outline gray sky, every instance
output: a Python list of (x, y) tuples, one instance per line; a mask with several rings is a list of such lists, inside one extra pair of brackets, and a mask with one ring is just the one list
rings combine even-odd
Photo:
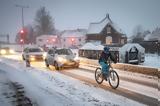
[(21, 9), (16, 7), (15, 8), (15, 4), (26, 5), (30, 7), (24, 10), (24, 17), (25, 25), (31, 24), (34, 25), (34, 20), (36, 11), (42, 6), (45, 6), (46, 8), (50, 13), (54, 20), (56, 29), (62, 30), (67, 29), (88, 28), (90, 22), (98, 22), (104, 18), (107, 12), (108, 13), (109, 13), (112, 20), (113, 21), (129, 36), (131, 35), (134, 27), (138, 25), (141, 25), (146, 29), (152, 30), (157, 27), (160, 27), (160, 0), (0, 0), (0, 34), (8, 34), (11, 36), (12, 40), (14, 40), (16, 33), (20, 30), (22, 25), (21, 18)]

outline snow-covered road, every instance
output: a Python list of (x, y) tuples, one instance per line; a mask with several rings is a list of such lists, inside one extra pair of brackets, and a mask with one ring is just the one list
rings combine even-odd
[[(15, 60), (12, 59), (0, 58), (0, 66), (2, 70), (6, 70), (4, 71), (10, 74), (9, 75), (10, 80), (15, 80), (19, 82), (24, 85), (28, 95), (37, 103), (42, 106), (59, 105), (87, 105), (85, 106), (92, 105), (127, 105), (125, 106), (132, 105), (144, 105), (134, 101), (138, 101), (149, 105), (156, 105), (158, 101), (155, 99), (158, 98), (157, 89), (143, 85), (138, 84), (136, 83), (124, 81), (124, 80), (120, 82), (120, 87), (116, 90), (111, 89), (108, 85), (109, 84), (103, 83), (103, 84), (99, 86), (99, 85), (95, 83), (94, 76), (93, 72), (89, 72), (84, 69), (66, 69), (60, 72), (54, 71), (50, 71), (55, 69), (52, 66), (51, 69), (46, 69), (43, 62), (37, 63), (32, 64), (33, 67), (29, 68), (26, 68), (24, 62), (18, 60), (17, 62), (17, 56), (14, 56)], [(148, 81), (155, 81), (155, 79), (148, 79)], [(130, 75), (134, 78), (140, 78), (138, 77), (133, 76), (135, 75)], [(141, 78), (141, 79), (145, 80), (147, 78), (143, 77), (145, 78)], [(121, 74), (123, 73), (118, 73)]]

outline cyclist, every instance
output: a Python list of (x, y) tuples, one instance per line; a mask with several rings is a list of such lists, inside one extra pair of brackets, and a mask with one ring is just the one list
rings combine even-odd
[(104, 78), (107, 79), (106, 77), (108, 77), (109, 73), (108, 75), (109, 70), (109, 66), (107, 62), (110, 56), (110, 58), (114, 63), (118, 62), (116, 61), (116, 57), (115, 59), (111, 54), (109, 50), (111, 49), (107, 46), (105, 46), (104, 49), (101, 54), (99, 60), (99, 64), (101, 65), (102, 69), (102, 73)]

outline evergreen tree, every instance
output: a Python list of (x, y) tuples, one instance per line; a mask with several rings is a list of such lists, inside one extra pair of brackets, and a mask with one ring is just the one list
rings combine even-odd
[(39, 36), (45, 34), (53, 34), (55, 30), (54, 25), (52, 18), (49, 13), (50, 12), (46, 11), (45, 7), (42, 7), (37, 11), (35, 19), (35, 28), (36, 36)]

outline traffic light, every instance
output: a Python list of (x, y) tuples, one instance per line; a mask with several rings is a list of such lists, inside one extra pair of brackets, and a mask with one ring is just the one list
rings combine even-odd
[(20, 39), (20, 41), (22, 44), (24, 40), (22, 39)]
[(24, 34), (24, 30), (22, 29), (21, 28), (20, 34)]

